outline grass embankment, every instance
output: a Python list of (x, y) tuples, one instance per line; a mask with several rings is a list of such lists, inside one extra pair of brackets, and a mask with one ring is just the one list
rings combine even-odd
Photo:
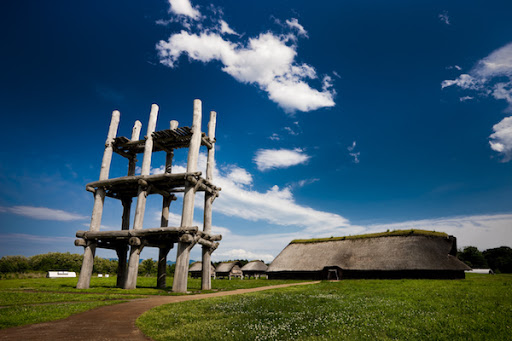
[(436, 340), (509, 340), (512, 329), (512, 275), (468, 275), (466, 280), (347, 280), (336, 282), (323, 282), (317, 285), (292, 287), (250, 294), (160, 306), (142, 315), (137, 321), (138, 327), (148, 336), (156, 340), (307, 340), (334, 339), (360, 340), (365, 339)]
[[(137, 283), (138, 288), (133, 290), (127, 290), (116, 288), (116, 276), (107, 278), (91, 278), (91, 289), (80, 290), (76, 289), (77, 278), (59, 278), (55, 279), (41, 278), (35, 278), (0, 280), (0, 329), (28, 324), (44, 322), (65, 318), (71, 315), (101, 306), (124, 302), (130, 299), (146, 297), (148, 295), (180, 295), (171, 292), (172, 278), (167, 278), (169, 286), (165, 289), (156, 289), (156, 277), (139, 277)], [(257, 280), (212, 280), (212, 291), (231, 290), (286, 283), (290, 283), (292, 281), (272, 281), (261, 279)], [(189, 279), (189, 290), (193, 293), (201, 293), (200, 288), (201, 284), (200, 279)]]

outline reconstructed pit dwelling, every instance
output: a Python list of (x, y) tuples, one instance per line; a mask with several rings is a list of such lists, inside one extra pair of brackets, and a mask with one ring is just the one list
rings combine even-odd
[(345, 237), (336, 237), (317, 239), (294, 240), (276, 257), (267, 270), (268, 279), (328, 279), (333, 280), (357, 278), (385, 278), (389, 279), (414, 278), (465, 279), (464, 271), (471, 268), (456, 258), (456, 238), (440, 232), (417, 230), (397, 230), (397, 231)]
[[(130, 139), (116, 136), (120, 118), (119, 110), (113, 111), (101, 166), (99, 181), (87, 184), (86, 189), (94, 194), (94, 204), (89, 231), (77, 231), (75, 245), (84, 247), (84, 257), (77, 288), (82, 289), (89, 288), (96, 248), (114, 249), (117, 253), (119, 261), (117, 275), (117, 287), (132, 289), (136, 287), (140, 253), (144, 247), (159, 247), (157, 288), (166, 288), (166, 267), (167, 255), (174, 243), (178, 243), (175, 274), (172, 290), (176, 292), (186, 292), (190, 251), (196, 243), (202, 244), (202, 264), (210, 264), (211, 254), (218, 246), (222, 235), (211, 235), (212, 217), (212, 205), (221, 188), (212, 185), (214, 163), (216, 112), (211, 111), (208, 126), (208, 135), (201, 132), (202, 109), (201, 100), (195, 99), (193, 107), (193, 127), (178, 127), (178, 121), (170, 121), (170, 129), (155, 132), (159, 107), (152, 104), (146, 137), (139, 140), (141, 125), (140, 121), (135, 122)], [(119, 199), (123, 207), (122, 221), (120, 230), (112, 231), (100, 231), (101, 222), (105, 197)], [(143, 224), (147, 195), (157, 194), (162, 196), (161, 223), (159, 227), (143, 229)], [(170, 203), (176, 199), (174, 193), (183, 192), (183, 203), (180, 227), (168, 227)], [(109, 179), (109, 171), (113, 152), (122, 156), (128, 160), (128, 169), (127, 176)], [(193, 224), (193, 218), (195, 195), (197, 191), (205, 191), (203, 231)], [(188, 148), (186, 173), (171, 174), (174, 151), (178, 148)], [(150, 175), (152, 152), (166, 151), (165, 173)], [(207, 158), (206, 177), (201, 177), (201, 172), (197, 172), (197, 167), (200, 145), (208, 149)], [(202, 270), (202, 290), (211, 289), (211, 268), (205, 265)], [(132, 230), (130, 228), (130, 214), (133, 197), (137, 198)], [(140, 175), (135, 175), (137, 155), (143, 153), (143, 158)], [(129, 261), (127, 256), (129, 250)]]

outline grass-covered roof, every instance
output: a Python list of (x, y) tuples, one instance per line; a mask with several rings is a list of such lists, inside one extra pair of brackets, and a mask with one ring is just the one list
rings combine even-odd
[(323, 238), (303, 239), (296, 239), (291, 241), (291, 244), (306, 243), (314, 243), (334, 241), (343, 240), (352, 240), (372, 238), (376, 238), (394, 236), (423, 236), (442, 237), (447, 238), (448, 234), (441, 232), (432, 231), (417, 229), (411, 229), (409, 230), (396, 230), (378, 233), (365, 234), (359, 235), (350, 236), (334, 237)]

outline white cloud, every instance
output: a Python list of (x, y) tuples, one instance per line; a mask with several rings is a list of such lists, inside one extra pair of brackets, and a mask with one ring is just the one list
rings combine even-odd
[(308, 185), (316, 182), (320, 180), (321, 179), (316, 178), (312, 178), (310, 179), (304, 179), (297, 182), (297, 186), (302, 187), (306, 185)]
[(252, 175), (242, 168), (234, 166), (230, 170), (229, 174), (227, 174), (227, 178), (236, 184), (243, 185), (248, 185), (252, 184), (253, 180)]
[(309, 160), (310, 156), (306, 155), (301, 149), (295, 149), (291, 150), (287, 149), (281, 149), (277, 150), (275, 149), (269, 150), (261, 149), (257, 151), (257, 152), (254, 158), (255, 163), (257, 164), (257, 168), (261, 171), (278, 168), (285, 168), (296, 165), (305, 163)]
[(357, 164), (360, 163), (359, 156), (360, 156), (360, 152), (355, 152), (357, 153), (350, 153), (348, 154), (354, 158), (353, 161), (353, 162)]
[(490, 135), (491, 142), (489, 142), (492, 149), (497, 152), (501, 153), (503, 156), (502, 162), (509, 162), (512, 158), (512, 116), (510, 116), (505, 118), (500, 122), (493, 126), (494, 133)]
[[(347, 226), (348, 221), (340, 215), (318, 210), (296, 203), (290, 187), (281, 188), (274, 186), (263, 193), (246, 187), (252, 184), (252, 175), (244, 169), (233, 165), (228, 165), (221, 169), (215, 168), (213, 182), (222, 189), (219, 196), (215, 201), (214, 212), (228, 216), (232, 216), (251, 221), (260, 221), (281, 226), (307, 227), (316, 230), (321, 230), (339, 227)], [(198, 170), (204, 170), (206, 163), (206, 154), (200, 153), (198, 161)], [(196, 208), (202, 208), (203, 204), (200, 200), (196, 200)], [(179, 220), (174, 223), (179, 224)]]
[(474, 99), (474, 97), (470, 96), (462, 96), (464, 97), (460, 97), (459, 99), (462, 103), (463, 102)]
[(442, 22), (447, 25), (450, 25), (450, 19), (447, 11), (444, 11), (444, 12), (438, 15), (438, 17), (440, 20)]
[(360, 163), (359, 156), (360, 156), (360, 152), (354, 152), (354, 150), (356, 146), (356, 141), (353, 141), (352, 145), (347, 147), (347, 149), (350, 153), (349, 154), (352, 158), (353, 156), (353, 162), (357, 164)]
[(300, 23), (299, 25), (298, 19), (294, 18), (290, 19), (292, 20), (286, 20), (286, 24), (291, 28), (297, 30), (299, 36), (308, 37), (307, 31), (304, 28)]
[(232, 250), (222, 251), (222, 250), (214, 252), (211, 257), (215, 260), (233, 260), (235, 259), (262, 260), (265, 262), (271, 262), (274, 258), (274, 256), (270, 254), (256, 253), (242, 249), (230, 249)]
[(457, 79), (453, 80), (444, 80), (441, 85), (443, 89), (454, 85), (458, 86), (464, 89), (474, 90), (478, 90), (482, 88), (481, 82), (477, 79), (473, 78), (471, 75), (467, 74), (461, 74)]
[[(199, 34), (183, 31), (171, 35), (167, 41), (160, 41), (156, 46), (161, 63), (170, 67), (176, 67), (179, 57), (185, 54), (190, 60), (204, 62), (219, 61), (222, 65), (222, 70), (243, 83), (254, 84), (267, 93), (269, 98), (288, 112), (293, 112), (297, 110), (305, 112), (335, 105), (334, 98), (335, 92), (332, 88), (332, 79), (326, 75), (322, 82), (322, 90), (320, 91), (311, 87), (308, 82), (319, 78), (312, 66), (305, 64), (299, 64), (295, 61), (297, 54), (294, 34), (277, 35), (270, 32), (262, 33), (255, 37), (250, 38), (245, 42), (232, 42), (218, 34), (203, 28)], [(221, 31), (225, 33), (236, 33), (221, 19)], [(295, 21), (291, 21), (292, 26)]]
[(280, 136), (276, 133), (274, 133), (268, 138), (274, 141), (278, 141), (280, 140)]
[(240, 35), (231, 28), (229, 26), (224, 20), (220, 20), (221, 27), (220, 29), (221, 33), (224, 33), (238, 36)]
[(28, 217), (34, 219), (41, 220), (64, 221), (83, 220), (89, 218), (88, 216), (84, 216), (77, 214), (68, 212), (61, 210), (48, 208), (44, 207), (22, 206), (13, 206), (11, 207), (0, 207), (0, 212), (6, 212), (14, 214)]
[[(457, 86), (465, 90), (475, 91), (477, 95), (486, 97), (491, 96), (495, 99), (500, 100), (504, 100), (509, 104), (504, 112), (512, 112), (512, 43), (510, 43), (494, 51), (486, 57), (479, 61), (475, 65), (468, 74), (462, 74), (457, 78), (453, 80), (444, 80), (441, 84), (442, 88), (453, 86)], [(508, 117), (493, 126), (494, 132), (490, 137), (490, 145), (493, 150), (503, 154), (503, 162), (507, 162), (512, 159), (511, 150), (512, 143), (510, 139), (510, 122)], [(472, 96), (459, 97), (461, 102), (475, 98)]]
[(285, 129), (288, 133), (289, 134), (293, 136), (295, 136), (299, 135), (299, 133), (295, 131), (290, 127), (284, 127), (284, 131)]
[(177, 15), (182, 15), (196, 20), (200, 18), (200, 13), (197, 9), (192, 6), (189, 0), (169, 0), (169, 3), (170, 7), (169, 11)]
[(449, 69), (455, 69), (459, 71), (463, 70), (462, 69), (459, 65), (453, 65), (455, 66), (450, 66), (446, 68)]
[(486, 80), (493, 77), (498, 77), (503, 76), (512, 77), (512, 43), (510, 43), (494, 51), (488, 56), (479, 61), (476, 66), (471, 72), (475, 74), (479, 77)]

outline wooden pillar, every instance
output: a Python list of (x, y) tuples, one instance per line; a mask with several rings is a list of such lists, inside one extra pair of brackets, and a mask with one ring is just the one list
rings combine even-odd
[[(206, 173), (206, 180), (212, 182), (215, 163), (214, 159), (215, 149), (215, 142), (216, 112), (212, 111), (210, 113), (210, 119), (208, 125), (208, 135), (212, 147), (208, 149)], [(203, 244), (202, 249), (202, 279), (201, 286), (202, 290), (211, 290), (211, 249)], [(212, 206), (215, 196), (205, 190), (204, 219), (203, 231), (206, 233), (211, 233), (212, 221)]]
[[(165, 172), (167, 173), (171, 173), (172, 171), (172, 164), (174, 155), (174, 151), (172, 150), (166, 154), (166, 163)], [(178, 121), (173, 120), (171, 121), (170, 122), (170, 130), (176, 130), (178, 126)]]
[[(158, 268), (157, 283), (157, 288), (166, 289), (166, 277), (167, 255), (171, 248), (172, 250), (173, 244), (159, 248)], [(167, 227), (169, 218), (169, 208), (172, 201), (174, 197), (168, 196), (170, 197), (163, 197), (162, 209), (161, 220), (161, 227)], [(172, 165), (174, 154), (173, 150), (171, 150), (166, 154), (166, 158), (165, 173), (172, 173)], [(172, 120), (170, 123), (170, 130), (176, 130), (178, 126), (178, 121)]]
[[(197, 164), (201, 142), (201, 124), (202, 114), (201, 101), (197, 99), (194, 100), (193, 113), (192, 137), (190, 142), (187, 161), (187, 173), (195, 172), (197, 168)], [(187, 287), (188, 273), (190, 250), (194, 244), (180, 241), (178, 244), (175, 273), (173, 287), (173, 292), (187, 292)], [(187, 181), (185, 187), (183, 199), (183, 207), (182, 212), (181, 227), (192, 226), (193, 222), (194, 207), (195, 191), (194, 184)]]
[[(118, 256), (117, 287), (123, 288), (125, 284), (127, 275), (127, 260), (128, 244), (120, 246), (116, 251)], [(122, 230), (129, 230), (130, 224), (130, 216), (131, 210), (132, 198), (123, 198), (122, 201), (123, 208), (122, 223)], [(138, 141), (140, 136), (141, 126), (142, 126), (141, 122), (137, 120), (134, 124), (132, 131), (131, 141)], [(127, 176), (131, 176), (135, 175), (136, 162), (137, 162), (135, 154), (129, 161)]]
[(167, 246), (159, 248), (158, 268), (157, 287), (157, 288), (161, 289), (165, 289), (166, 287), (166, 274), (167, 260), (167, 256), (172, 247), (172, 245)]
[[(113, 149), (112, 145), (117, 133), (120, 117), (120, 112), (118, 110), (113, 111), (108, 133), (103, 157), (101, 167), (99, 180), (104, 180), (108, 179)], [(96, 245), (93, 243), (88, 243), (84, 248), (84, 257), (77, 285), (77, 289), (85, 289), (89, 288), (92, 274)], [(94, 195), (94, 200), (93, 211), (91, 216), (90, 231), (99, 231), (101, 223), (105, 193), (105, 188), (98, 188)]]
[[(120, 245), (116, 250), (118, 258), (117, 281), (117, 287), (123, 288), (126, 280), (127, 262), (127, 253), (128, 249), (127, 245)], [(130, 222), (130, 215), (132, 200), (132, 198), (123, 198), (121, 202), (123, 206), (122, 225), (122, 230), (129, 230)]]
[[(167, 255), (173, 246), (172, 244), (165, 247), (159, 247), (158, 267), (157, 284), (157, 288), (166, 289), (166, 273), (167, 259)], [(172, 196), (168, 196), (163, 198), (162, 210), (161, 219), (161, 227), (167, 227), (169, 218), (169, 208), (173, 198)]]
[[(151, 108), (147, 131), (147, 137), (145, 142), (145, 146), (141, 174), (142, 176), (150, 174), (150, 170), (153, 145), (153, 139), (152, 135), (156, 128), (156, 124), (159, 107), (154, 103)], [(140, 254), (144, 245), (132, 245), (130, 249), (130, 256), (127, 277), (124, 288), (127, 289), (134, 289), (136, 286)], [(143, 224), (146, 202), (148, 188), (143, 181), (139, 181), (139, 186), (133, 228), (135, 230), (143, 229)]]
[[(137, 120), (134, 125), (132, 129), (132, 132), (131, 141), (138, 141), (140, 136), (140, 133), (142, 125), (140, 121)], [(136, 164), (137, 160), (136, 159), (136, 155), (134, 155), (129, 161), (128, 174), (129, 176), (134, 175), (135, 175)]]

